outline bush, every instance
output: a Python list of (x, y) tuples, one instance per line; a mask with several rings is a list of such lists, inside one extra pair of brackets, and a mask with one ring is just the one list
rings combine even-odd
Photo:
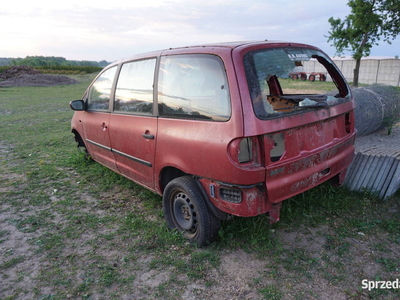
[(51, 66), (44, 66), (36, 67), (36, 69), (41, 70), (43, 74), (44, 73), (53, 74), (79, 74), (83, 72), (84, 73), (96, 73), (100, 72), (103, 68), (102, 67), (92, 66), (59, 66), (53, 65)]

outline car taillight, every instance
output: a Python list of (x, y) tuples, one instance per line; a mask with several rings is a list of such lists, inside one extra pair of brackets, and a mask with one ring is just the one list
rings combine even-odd
[(270, 150), (270, 156), (271, 162), (274, 162), (279, 161), (285, 152), (285, 138), (284, 133), (277, 133), (269, 135), (269, 137), (273, 142), (272, 148)]
[(239, 163), (245, 163), (249, 162), (253, 160), (253, 142), (251, 138), (245, 138), (241, 140), (239, 147), (238, 159)]
[(236, 164), (241, 165), (256, 164), (260, 164), (260, 146), (257, 137), (248, 137), (244, 138), (238, 139), (232, 141), (229, 146), (229, 153), (231, 158)]

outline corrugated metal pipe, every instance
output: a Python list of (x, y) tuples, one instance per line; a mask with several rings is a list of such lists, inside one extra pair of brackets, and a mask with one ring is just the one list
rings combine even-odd
[(400, 123), (398, 123), (400, 115), (400, 91), (393, 87), (373, 85), (368, 87), (354, 89), (355, 100), (357, 107), (355, 112), (356, 118), (356, 127), (358, 131), (358, 135), (355, 146), (355, 157), (352, 164), (349, 169), (346, 177), (345, 184), (350, 190), (361, 191), (366, 191), (374, 194), (383, 199), (387, 199), (396, 193), (400, 188)]

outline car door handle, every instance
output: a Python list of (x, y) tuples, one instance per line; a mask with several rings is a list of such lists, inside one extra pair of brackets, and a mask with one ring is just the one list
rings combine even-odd
[(154, 135), (150, 134), (142, 134), (142, 136), (146, 139), (150, 139), (152, 140), (156, 137)]

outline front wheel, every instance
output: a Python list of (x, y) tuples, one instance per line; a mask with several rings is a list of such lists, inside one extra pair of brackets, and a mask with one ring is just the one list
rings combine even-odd
[(80, 133), (74, 132), (75, 141), (76, 141), (78, 149), (82, 147), (84, 151), (84, 157), (89, 160), (92, 160), (87, 148), (83, 140), (79, 134)]
[(184, 235), (191, 243), (196, 244), (199, 248), (213, 242), (217, 237), (220, 226), (220, 220), (214, 216), (207, 206), (200, 188), (192, 178), (188, 176), (173, 179), (166, 187), (163, 194), (163, 208), (164, 214), (168, 227), (172, 230), (176, 229)]

